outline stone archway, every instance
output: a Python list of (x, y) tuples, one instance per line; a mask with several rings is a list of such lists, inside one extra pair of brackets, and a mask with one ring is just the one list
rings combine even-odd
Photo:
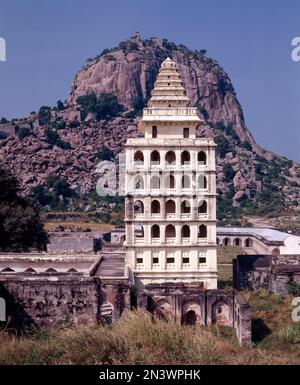
[(229, 308), (228, 304), (224, 301), (222, 300), (218, 300), (213, 304), (212, 309), (212, 323), (214, 323), (223, 326), (228, 326), (229, 324)]
[(154, 306), (154, 311), (157, 316), (161, 319), (166, 321), (171, 319), (173, 315), (173, 311), (172, 307), (169, 302), (165, 299), (161, 299), (157, 301), (156, 302)]
[(182, 312), (182, 324), (187, 325), (191, 325), (195, 326), (201, 324), (201, 308), (200, 304), (195, 301), (188, 301), (183, 305)]

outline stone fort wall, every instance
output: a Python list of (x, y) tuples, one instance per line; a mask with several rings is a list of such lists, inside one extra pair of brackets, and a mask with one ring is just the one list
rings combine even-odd
[(4, 298), (6, 305), (7, 320), (9, 321), (9, 325), (17, 330), (29, 330), (35, 327), (55, 327), (64, 324), (86, 325), (101, 322), (112, 322), (112, 320), (119, 317), (129, 306), (129, 287), (123, 282), (114, 281), (102, 282), (96, 278), (66, 277), (58, 277), (29, 279), (17, 277), (15, 279), (11, 277), (1, 277), (0, 286), (0, 297)]
[(209, 290), (205, 291), (191, 285), (177, 284), (165, 284), (159, 285), (151, 284), (146, 286), (144, 291), (139, 294), (138, 299), (138, 307), (146, 309), (157, 315), (163, 319), (172, 319), (183, 324), (206, 326), (217, 324), (223, 326), (229, 326), (235, 329), (238, 340), (241, 345), (250, 346), (252, 333), (251, 320), (251, 313), (250, 306), (242, 301), (240, 297), (234, 291), (214, 290)]

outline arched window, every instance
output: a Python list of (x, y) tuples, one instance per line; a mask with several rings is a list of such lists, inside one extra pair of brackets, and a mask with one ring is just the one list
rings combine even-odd
[(201, 238), (206, 238), (207, 236), (207, 228), (206, 226), (202, 224), (202, 225), (199, 226), (199, 230), (198, 237)]
[(166, 185), (165, 187), (169, 189), (171, 189), (175, 188), (175, 178), (173, 172), (171, 173), (170, 174), (166, 176), (166, 181), (165, 185)]
[(181, 154), (181, 164), (184, 165), (189, 165), (190, 163), (190, 153), (187, 151), (183, 151)]
[(175, 165), (176, 161), (176, 156), (174, 152), (173, 151), (169, 151), (166, 153), (165, 160), (167, 165)]
[(158, 151), (156, 150), (155, 150), (151, 152), (151, 165), (159, 165), (160, 163), (160, 155)]
[(182, 178), (182, 188), (190, 188), (190, 176), (188, 175), (183, 175)]
[(181, 213), (190, 213), (191, 211), (191, 205), (189, 201), (188, 200), (184, 200), (181, 204)]
[(136, 151), (134, 154), (134, 165), (142, 165), (144, 162), (144, 156), (142, 151)]
[(141, 175), (137, 175), (139, 176), (136, 176), (135, 180), (135, 184), (134, 185), (136, 190), (144, 189), (144, 180), (142, 176)]
[(204, 151), (200, 151), (198, 154), (198, 164), (201, 165), (206, 165), (207, 163), (207, 157), (205, 152)]
[(165, 232), (166, 238), (172, 238), (176, 237), (176, 230), (174, 226), (170, 224), (166, 226), (166, 228)]
[(155, 175), (151, 177), (150, 184), (151, 189), (159, 189), (160, 187), (160, 177), (157, 175)]
[(144, 236), (144, 229), (142, 225), (136, 224), (134, 227), (134, 234), (136, 238), (143, 238)]
[(190, 236), (190, 227), (188, 225), (184, 225), (181, 230), (181, 234), (182, 238), (189, 238)]
[(223, 244), (225, 246), (229, 246), (231, 244), (231, 240), (227, 237), (225, 239), (224, 237)]
[(160, 238), (160, 229), (159, 225), (156, 225), (156, 224), (152, 226), (151, 229), (151, 238)]
[(237, 246), (241, 246), (241, 239), (237, 238), (234, 240), (234, 245)]
[(137, 214), (144, 213), (144, 205), (142, 201), (138, 200), (134, 202), (134, 213)]
[(253, 247), (253, 243), (252, 239), (248, 238), (245, 240), (245, 247)]
[(207, 189), (207, 177), (203, 175), (199, 175), (198, 180), (198, 188), (201, 189)]
[(207, 201), (203, 200), (205, 201), (200, 201), (200, 202), (198, 206), (198, 213), (200, 214), (207, 213)]
[(151, 202), (151, 213), (160, 213), (160, 202), (157, 200), (155, 200)]
[(174, 200), (170, 199), (168, 201), (167, 199), (165, 206), (165, 210), (166, 214), (172, 214), (176, 212), (176, 205)]

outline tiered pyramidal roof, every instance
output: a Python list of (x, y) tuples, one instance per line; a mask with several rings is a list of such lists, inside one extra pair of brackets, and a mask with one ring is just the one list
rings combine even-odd
[(148, 107), (156, 107), (160, 108), (173, 107), (186, 107), (190, 102), (190, 100), (186, 94), (176, 63), (169, 58), (163, 61), (152, 92), (152, 96), (148, 103)]

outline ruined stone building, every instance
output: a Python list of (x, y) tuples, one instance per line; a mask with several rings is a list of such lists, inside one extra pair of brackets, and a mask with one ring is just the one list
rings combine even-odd
[(248, 289), (255, 291), (263, 289), (268, 290), (280, 295), (295, 294), (300, 295), (300, 255), (239, 255), (233, 262), (233, 273), (234, 287), (239, 290)]
[(217, 288), (216, 227), (216, 209), (215, 144), (212, 138), (196, 138), (196, 128), (201, 122), (195, 107), (188, 107), (190, 102), (183, 85), (175, 62), (168, 58), (162, 64), (148, 106), (144, 111), (139, 127), (144, 133), (144, 138), (129, 138), (126, 143), (126, 213), (125, 218), (126, 240), (126, 260), (139, 284), (171, 282), (196, 282), (204, 288), (209, 289)]

